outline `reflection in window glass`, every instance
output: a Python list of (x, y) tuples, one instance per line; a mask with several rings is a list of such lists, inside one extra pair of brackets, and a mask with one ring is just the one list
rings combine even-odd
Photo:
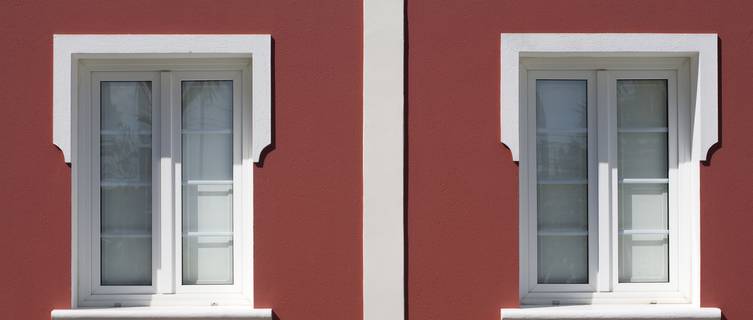
[(588, 117), (587, 80), (536, 80), (536, 128), (537, 190), (538, 251), (538, 284), (565, 284), (588, 283)]
[(107, 81), (100, 84), (100, 218), (100, 250), (101, 268), (100, 281), (102, 285), (151, 285), (152, 281), (152, 209), (152, 84), (148, 81)]

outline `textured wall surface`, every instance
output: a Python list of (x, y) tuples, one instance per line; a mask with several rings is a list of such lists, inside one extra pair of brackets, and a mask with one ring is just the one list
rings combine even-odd
[(52, 35), (56, 33), (101, 34), (111, 33), (156, 34), (264, 33), (273, 36), (274, 124), (274, 149), (266, 154), (262, 167), (255, 168), (255, 298), (257, 307), (273, 307), (280, 320), (307, 319), (359, 319), (361, 315), (361, 127), (362, 1), (192, 1), (28, 1), (0, 1), (0, 89), (0, 146), (3, 154), (0, 158), (1, 248), (0, 270), (5, 280), (0, 287), (0, 319), (48, 320), (50, 309), (70, 307), (70, 170), (51, 141), (52, 121)]
[[(361, 231), (362, 1), (227, 0), (223, 2), (190, 0), (53, 1), (5, 0), (0, 5), (0, 130), (1, 268), (4, 280), (0, 288), (0, 319), (48, 319), (50, 309), (70, 306), (70, 170), (51, 141), (52, 34), (61, 33), (270, 33), (274, 40), (274, 147), (255, 170), (255, 305), (273, 308), (280, 319), (361, 319)], [(727, 320), (745, 320), (753, 314), (753, 252), (749, 248), (753, 240), (753, 169), (753, 142), (749, 130), (753, 112), (753, 23), (753, 2), (742, 0), (712, 1), (690, 0), (574, 1), (514, 0), (407, 0), (406, 196), (407, 315), (409, 320), (498, 319), (500, 308), (518, 306), (518, 169), (499, 140), (499, 34), (505, 32), (623, 32), (718, 33), (720, 38), (720, 143), (701, 171), (701, 305), (721, 307)]]
[(649, 0), (619, 1), (578, 0), (571, 1), (431, 0), (408, 0), (407, 4), (408, 52), (408, 204), (407, 218), (408, 260), (408, 314), (410, 320), (469, 319), (498, 320), (500, 307), (518, 306), (518, 168), (507, 149), (499, 143), (500, 32), (640, 32), (663, 33), (718, 33), (720, 38), (720, 107), (721, 147), (714, 152), (709, 163), (701, 168), (701, 305), (720, 307), (727, 320), (744, 320), (753, 316), (753, 252), (748, 244), (753, 242), (753, 234), (749, 230), (753, 222), (753, 169), (753, 141), (750, 137), (750, 122), (753, 117), (753, 59), (753, 1), (653, 1)]

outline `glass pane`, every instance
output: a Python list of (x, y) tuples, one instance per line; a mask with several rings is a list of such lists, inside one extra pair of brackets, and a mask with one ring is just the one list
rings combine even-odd
[(620, 187), (619, 202), (620, 210), (623, 214), (619, 215), (619, 224), (620, 230), (668, 230), (668, 189), (667, 184), (622, 184)]
[(119, 235), (117, 236), (103, 236), (101, 243), (102, 252), (101, 269), (101, 283), (104, 286), (115, 285), (151, 285), (151, 276), (152, 272), (151, 261), (151, 235), (142, 236), (140, 235)]
[(152, 198), (151, 187), (147, 185), (141, 186), (115, 185), (113, 186), (103, 186), (101, 190), (101, 231), (103, 235), (123, 233), (150, 234), (151, 230), (152, 218), (151, 210), (152, 204)]
[(537, 220), (539, 230), (569, 230), (588, 231), (588, 186), (585, 184), (563, 184), (556, 185), (552, 184), (548, 185), (540, 184), (538, 187), (537, 204), (538, 208), (538, 216)]
[(617, 107), (619, 127), (618, 136), (618, 171), (620, 179), (630, 179), (619, 183), (618, 197), (619, 265), (619, 281), (627, 283), (662, 282), (669, 282), (669, 223), (668, 183), (645, 179), (666, 179), (668, 175), (668, 131), (667, 80), (617, 80)]
[(232, 155), (233, 147), (231, 134), (221, 134), (207, 133), (201, 134), (189, 133), (183, 135), (183, 156), (191, 161), (183, 161), (183, 178), (189, 180), (232, 180)]
[(618, 124), (620, 128), (666, 127), (668, 118), (667, 101), (667, 80), (663, 79), (657, 80), (617, 80), (617, 101), (620, 111), (618, 114)]
[(554, 180), (583, 180), (587, 179), (588, 171), (588, 157), (587, 134), (551, 134), (539, 133), (537, 136), (537, 173), (539, 181)]
[(182, 90), (182, 232), (182, 284), (187, 285), (220, 284), (233, 284), (233, 207), (232, 203), (233, 185), (232, 177), (233, 167), (233, 90), (232, 81), (220, 80), (182, 81)]
[(100, 226), (101, 285), (151, 285), (152, 281), (151, 241), (152, 199), (152, 137), (151, 132), (152, 96), (151, 81), (101, 81), (100, 94)]
[(100, 126), (103, 131), (110, 130), (117, 130), (131, 132), (141, 132), (150, 134), (152, 126), (152, 85), (151, 81), (102, 81), (100, 95), (101, 99), (101, 121)]
[(106, 131), (102, 130), (100, 137), (100, 163), (101, 167), (100, 174), (104, 183), (121, 183), (125, 182), (136, 183), (151, 183), (151, 150), (152, 138), (151, 133), (118, 132)]
[(536, 102), (537, 128), (558, 129), (587, 128), (587, 81), (583, 80), (536, 80)]
[(619, 271), (619, 283), (660, 283), (669, 281), (668, 235), (664, 234), (633, 234), (619, 236), (619, 250), (620, 254)]
[(233, 274), (233, 251), (232, 236), (183, 236), (183, 285), (215, 285), (232, 284)]
[(197, 232), (228, 232), (233, 230), (232, 221), (232, 183), (225, 184), (189, 185), (184, 186), (183, 209), (184, 214), (183, 225), (183, 229), (190, 233)]
[(538, 283), (543, 284), (579, 284), (588, 283), (588, 249), (587, 236), (549, 236), (539, 235), (538, 240)]
[(536, 140), (537, 176), (538, 278), (538, 283), (547, 284), (588, 283), (588, 147), (587, 80), (536, 80), (536, 113), (537, 133)]
[(618, 148), (620, 168), (619, 173), (620, 178), (668, 178), (668, 144), (667, 133), (634, 133), (619, 133), (619, 144)]
[(196, 130), (219, 130), (219, 131), (232, 129), (233, 92), (232, 81), (228, 80), (216, 81), (218, 80), (211, 80), (207, 81), (182, 81), (182, 106), (183, 110), (182, 119), (182, 128), (185, 131)]

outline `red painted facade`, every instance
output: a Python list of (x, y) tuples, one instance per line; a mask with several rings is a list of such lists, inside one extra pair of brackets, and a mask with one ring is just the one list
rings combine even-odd
[(708, 164), (701, 167), (701, 305), (720, 307), (727, 320), (748, 319), (753, 315), (753, 253), (750, 249), (753, 202), (753, 171), (748, 170), (753, 159), (753, 142), (750, 138), (753, 67), (753, 1), (508, 1), (410, 0), (407, 4), (408, 152), (408, 195), (407, 234), (409, 263), (407, 306), (409, 319), (499, 319), (500, 308), (518, 306), (518, 170), (509, 152), (499, 141), (500, 33), (511, 32), (718, 33), (720, 40), (720, 148), (715, 148)]
[(0, 70), (0, 109), (7, 113), (0, 120), (0, 143), (4, 156), (0, 156), (0, 197), (2, 221), (0, 270), (4, 280), (0, 290), (0, 319), (49, 320), (52, 308), (68, 308), (71, 300), (70, 237), (71, 171), (52, 142), (52, 36), (57, 33), (84, 34), (120, 33), (273, 34), (274, 148), (268, 151), (261, 167), (255, 168), (255, 299), (257, 307), (273, 307), (279, 319), (357, 319), (361, 317), (361, 212), (361, 130), (362, 6), (360, 1), (225, 1), (221, 3), (209, 1), (4, 1), (0, 3)]
[[(362, 0), (277, 1), (54, 1), (6, 0), (0, 3), (0, 136), (0, 275), (0, 319), (49, 319), (50, 309), (71, 307), (70, 169), (52, 143), (52, 34), (80, 34), (271, 34), (273, 39), (273, 144), (255, 170), (255, 306), (273, 308), (278, 319), (362, 319)], [(406, 318), (412, 320), (499, 319), (500, 308), (518, 306), (518, 168), (499, 139), (500, 32), (594, 32), (719, 33), (720, 43), (720, 143), (701, 169), (701, 305), (721, 308), (726, 320), (744, 320), (753, 316), (753, 232), (753, 142), (750, 131), (753, 114), (753, 2), (744, 0), (708, 1), (695, 0), (575, 1), (407, 0), (406, 5), (406, 185)]]

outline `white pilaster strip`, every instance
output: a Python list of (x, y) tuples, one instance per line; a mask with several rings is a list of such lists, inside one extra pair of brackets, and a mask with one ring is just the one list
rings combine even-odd
[(403, 23), (404, 5), (403, 0), (364, 0), (363, 89), (363, 320), (393, 320), (404, 319), (404, 243), (403, 226), (404, 208), (403, 204), (404, 124), (403, 110), (404, 96), (404, 38)]

